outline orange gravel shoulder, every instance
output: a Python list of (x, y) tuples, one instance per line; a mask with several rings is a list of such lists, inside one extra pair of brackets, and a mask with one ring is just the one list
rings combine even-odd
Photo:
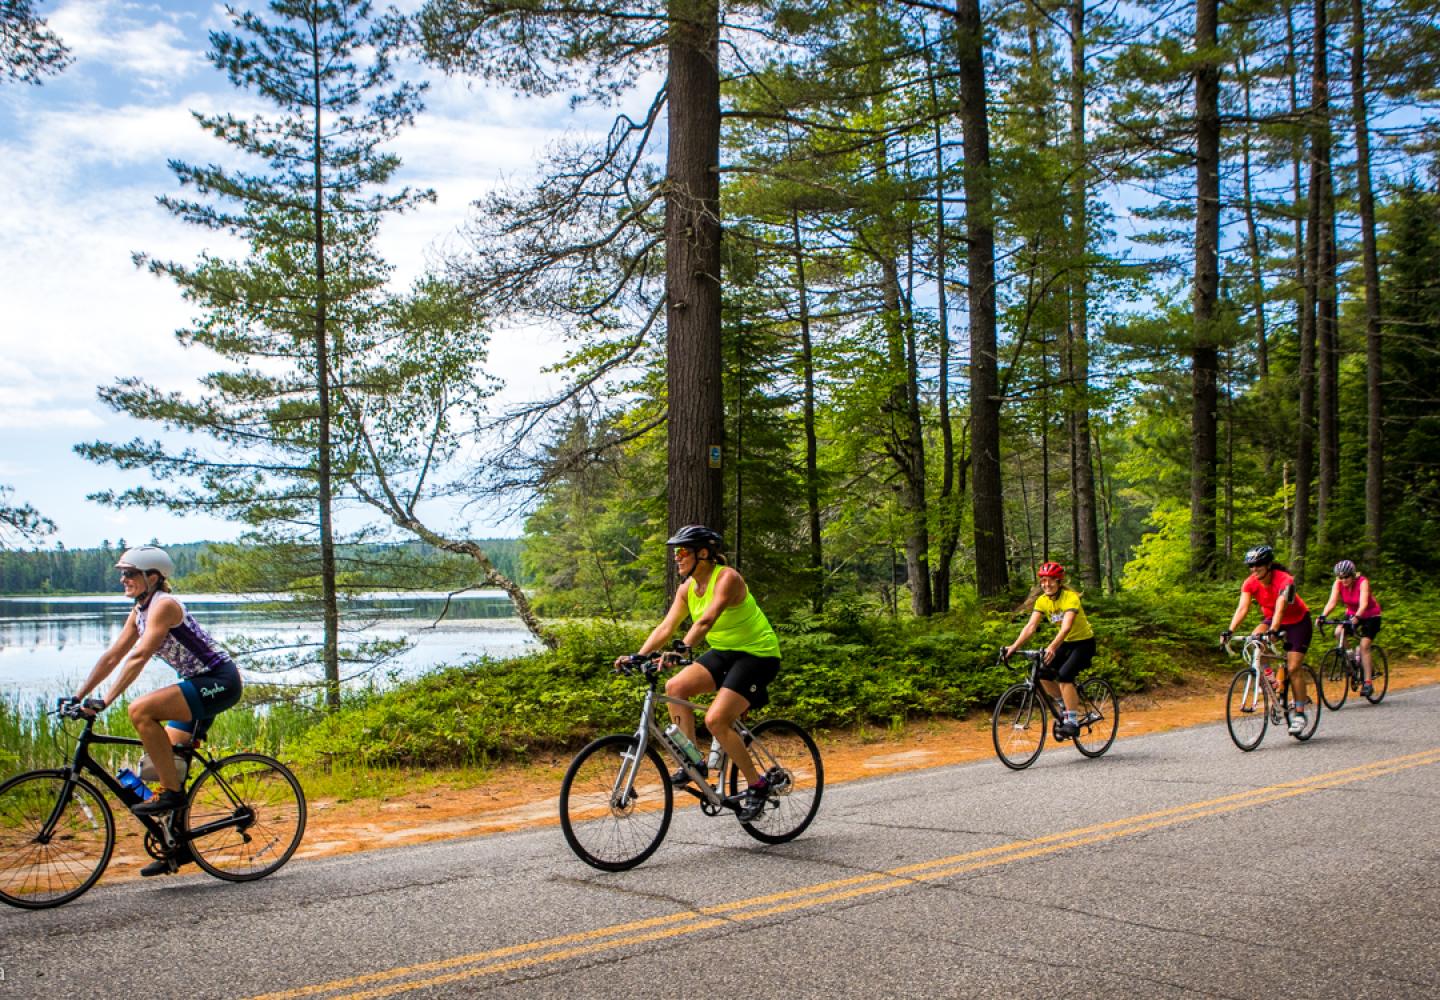
[[(400, 845), (558, 824), (558, 790), (569, 756), (496, 768), (480, 783), (458, 771), (454, 783), (427, 774), (423, 789), (382, 798), (312, 799), (306, 835), (296, 858), (316, 858)], [(828, 785), (890, 773), (994, 758), (988, 713), (975, 712), (960, 720), (931, 720), (912, 723), (899, 732), (873, 729), (827, 731), (819, 737)], [(1123, 698), (1119, 739), (1212, 723), (1224, 718), (1224, 701), (1230, 674), (1194, 674), (1186, 683)], [(1440, 682), (1440, 664), (1414, 660), (1391, 665), (1390, 691)], [(109, 877), (118, 879), (148, 861), (137, 836), (125, 836), (117, 846)]]

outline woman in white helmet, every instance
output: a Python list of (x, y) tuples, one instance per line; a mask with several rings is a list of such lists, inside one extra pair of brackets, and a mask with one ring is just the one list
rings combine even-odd
[[(214, 717), (240, 700), (242, 685), (239, 672), (232, 659), (198, 624), (181, 602), (171, 595), (168, 579), (174, 572), (174, 563), (160, 547), (147, 545), (128, 549), (117, 563), (125, 594), (136, 602), (118, 637), (99, 659), (74, 698), (81, 701), (124, 661), (124, 666), (102, 699), (107, 707), (115, 702), (139, 675), (151, 657), (157, 655), (178, 673), (179, 682), (145, 694), (129, 703), (129, 715), (163, 786), (157, 795), (133, 808), (137, 814), (158, 815), (173, 811), (185, 803), (171, 748), (201, 737)], [(166, 862), (158, 861), (141, 870), (144, 876), (168, 872)], [(182, 847), (178, 863), (190, 862), (188, 849)]]

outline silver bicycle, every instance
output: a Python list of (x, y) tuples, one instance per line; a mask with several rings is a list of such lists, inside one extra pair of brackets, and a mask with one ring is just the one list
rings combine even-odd
[[(704, 707), (663, 694), (658, 688), (661, 665), (659, 653), (637, 659), (626, 672), (643, 679), (648, 687), (635, 733), (602, 736), (583, 748), (572, 761), (562, 781), (559, 804), (561, 825), (567, 843), (582, 861), (602, 871), (624, 871), (643, 863), (658, 848), (668, 830), (674, 810), (674, 785), (660, 752), (668, 755), (691, 779), (680, 788), (697, 798), (702, 812), (711, 817), (736, 810), (746, 787), (743, 774), (713, 736), (704, 772), (666, 734), (657, 721), (657, 707), (663, 703), (698, 712)], [(750, 727), (738, 719), (733, 726), (745, 742), (758, 769), (767, 777), (770, 794), (759, 815), (740, 823), (748, 834), (766, 844), (780, 844), (796, 838), (810, 825), (819, 808), (824, 786), (823, 764), (814, 740), (798, 723), (769, 718)]]
[[(1230, 735), (1237, 748), (1250, 752), (1259, 746), (1269, 725), (1288, 728), (1292, 713), (1292, 680), (1287, 669), (1285, 654), (1277, 649), (1271, 634), (1245, 636), (1241, 655), (1246, 664), (1232, 678), (1227, 698), (1226, 719)], [(1299, 741), (1308, 741), (1317, 730), (1321, 709), (1321, 689), (1318, 676), (1311, 666), (1302, 665), (1315, 696), (1311, 702), (1304, 729), (1291, 735)], [(1283, 691), (1271, 663), (1278, 663), (1281, 671), (1286, 673)], [(1224, 651), (1234, 655), (1231, 640), (1227, 638), (1222, 644)]]

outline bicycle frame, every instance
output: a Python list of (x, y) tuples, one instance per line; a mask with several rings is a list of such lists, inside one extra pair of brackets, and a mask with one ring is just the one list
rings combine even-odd
[[(611, 802), (620, 807), (630, 798), (639, 765), (652, 741), (692, 778), (683, 788), (700, 799), (707, 810), (717, 814), (724, 807), (723, 797), (719, 792), (730, 759), (718, 740), (712, 735), (709, 757), (717, 762), (710, 768), (710, 777), (706, 777), (685, 756), (674, 751), (657, 721), (655, 709), (660, 704), (677, 706), (692, 712), (702, 711), (704, 706), (661, 693), (658, 689), (658, 671), (645, 670), (648, 686), (641, 713), (641, 718), (634, 735), (635, 744), (624, 756), (624, 761), (611, 792)], [(734, 730), (750, 745), (751, 732), (737, 719), (733, 725)]]
[(1281, 673), (1286, 670), (1286, 659), (1284, 654), (1276, 650), (1271, 640), (1252, 634), (1244, 639), (1241, 656), (1251, 672), (1251, 678), (1247, 681), (1243, 696), (1243, 702), (1248, 705), (1263, 689), (1268, 709), (1281, 704), (1279, 691), (1274, 680), (1266, 675), (1262, 667), (1263, 662), (1269, 660), (1278, 661)]
[[(121, 803), (128, 806), (131, 795), (108, 770), (97, 762), (89, 752), (92, 745), (143, 747), (142, 741), (136, 738), (120, 737), (94, 732), (96, 717), (87, 717), (69, 765), (61, 768), (66, 780), (65, 786), (42, 830), (41, 836), (47, 839), (52, 835), (72, 793), (75, 778), (82, 773), (93, 777)], [(198, 747), (176, 747), (178, 753), (200, 763), (203, 772), (214, 774), (214, 779), (237, 808), (236, 815), (192, 829), (186, 829), (183, 823), (177, 833), (173, 821), (180, 811), (157, 818), (131, 813), (168, 852), (182, 842), (188, 842), (226, 828), (244, 828), (252, 821), (254, 815), (248, 806), (243, 806), (221, 774), (213, 769), (213, 759), (201, 752)]]

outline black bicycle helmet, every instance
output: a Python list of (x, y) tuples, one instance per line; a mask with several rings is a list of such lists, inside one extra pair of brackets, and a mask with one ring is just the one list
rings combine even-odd
[(682, 546), (694, 549), (707, 548), (713, 557), (723, 546), (723, 540), (719, 533), (703, 525), (697, 524), (691, 524), (680, 529), (666, 541), (666, 546)]
[(1276, 560), (1273, 548), (1267, 544), (1261, 544), (1253, 547), (1247, 551), (1244, 559), (1246, 567), (1265, 566), (1272, 564)]

